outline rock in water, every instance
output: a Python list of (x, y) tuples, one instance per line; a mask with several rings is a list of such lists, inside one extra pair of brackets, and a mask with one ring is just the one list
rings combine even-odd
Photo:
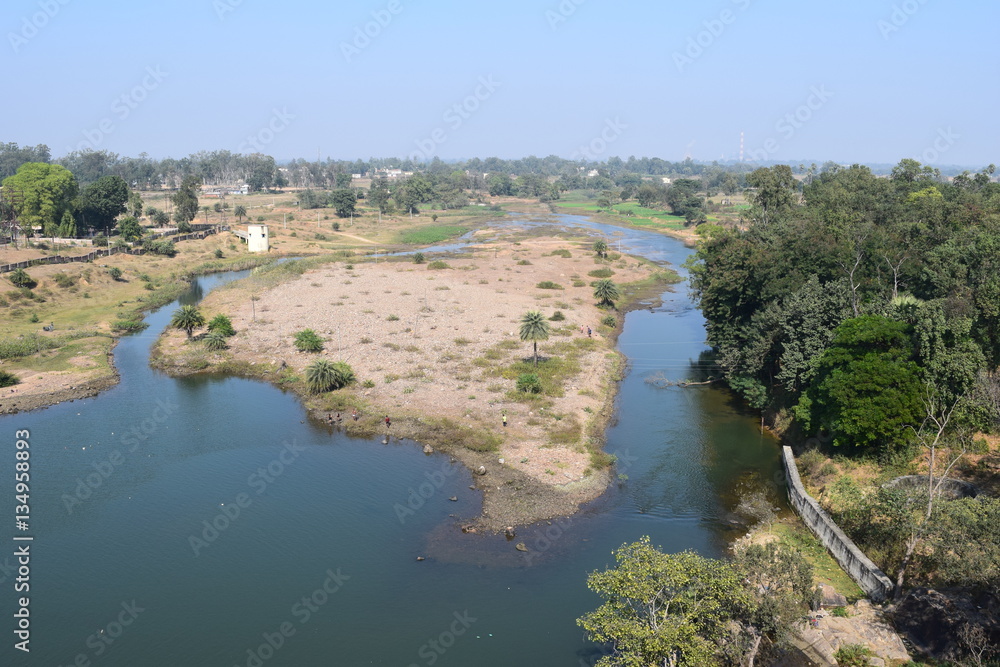
[(520, 542), (516, 544), (515, 548), (519, 551), (523, 552), (527, 552), (529, 550), (523, 542)]
[(423, 448), (423, 453), (428, 455), (433, 453), (434, 452), (433, 448), (429, 445), (425, 444)]
[(418, 562), (420, 561), (424, 561), (425, 559), (425, 557), (421, 556), (419, 556), (415, 558)]
[(505, 534), (507, 538), (513, 538), (516, 536), (515, 529), (511, 526), (507, 526), (505, 530)]
[(486, 470), (485, 466), (480, 465), (476, 470), (476, 474), (481, 475), (481, 476), (486, 474)]
[(455, 502), (458, 500), (457, 497), (458, 496), (453, 496), (449, 498), (449, 500)]

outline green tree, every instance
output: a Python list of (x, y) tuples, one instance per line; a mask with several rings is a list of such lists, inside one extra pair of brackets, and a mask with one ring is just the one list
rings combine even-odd
[(234, 208), (234, 214), (237, 218), (238, 222), (242, 222), (243, 217), (247, 216), (247, 210), (244, 205), (240, 204)]
[(123, 276), (123, 272), (121, 268), (117, 267), (110, 267), (108, 270), (109, 276), (115, 281), (120, 281)]
[(58, 226), (65, 212), (70, 210), (78, 191), (77, 183), (72, 173), (60, 165), (41, 163), (25, 163), (18, 168), (17, 173), (3, 180), (3, 192), (5, 200), (13, 203), (13, 208), (25, 233), (30, 235), (32, 227)]
[(195, 219), (199, 209), (198, 204), (198, 194), (200, 193), (201, 181), (197, 176), (190, 175), (184, 177), (178, 190), (172, 197), (172, 201), (175, 207), (174, 217), (177, 222), (189, 222)]
[(192, 337), (193, 330), (205, 324), (205, 318), (197, 307), (193, 305), (183, 305), (173, 313), (171, 320), (171, 326), (185, 331), (188, 338)]
[(832, 432), (834, 445), (852, 444), (860, 448), (888, 452), (906, 445), (913, 439), (911, 425), (920, 423), (923, 416), (921, 397), (924, 391), (919, 368), (913, 360), (909, 325), (880, 316), (871, 315), (847, 320), (837, 328), (831, 345), (818, 360), (816, 381), (799, 401), (794, 412), (808, 432), (824, 428)]
[(519, 332), (521, 341), (533, 341), (533, 351), (534, 365), (537, 366), (538, 362), (538, 357), (537, 342), (540, 340), (546, 340), (549, 338), (550, 328), (548, 323), (540, 311), (528, 311), (521, 319)]
[(162, 210), (158, 210), (152, 215), (152, 219), (154, 223), (157, 227), (165, 227), (169, 224), (170, 220), (169, 214)]
[(774, 221), (784, 218), (791, 211), (796, 199), (797, 183), (789, 165), (777, 165), (770, 168), (760, 168), (747, 175), (746, 180), (748, 185), (751, 189), (747, 196), (751, 203), (751, 207), (749, 215), (751, 219), (765, 226)]
[(368, 200), (370, 204), (378, 209), (383, 214), (389, 212), (391, 195), (387, 179), (382, 177), (373, 181), (369, 190), (368, 196)]
[(605, 258), (607, 256), (608, 248), (607, 242), (601, 239), (596, 241), (595, 241), (592, 247), (596, 255), (601, 258)]
[(325, 359), (319, 359), (310, 364), (306, 369), (306, 380), (308, 388), (311, 393), (323, 393), (342, 388), (355, 382), (355, 375), (350, 366), (343, 362), (331, 362)]
[(129, 242), (139, 240), (142, 236), (142, 228), (136, 218), (131, 216), (125, 216), (118, 221), (118, 232), (124, 240)]
[(59, 225), (58, 234), (61, 238), (75, 238), (77, 235), (77, 230), (75, 218), (71, 212), (68, 210), (63, 213), (61, 224)]
[(602, 279), (595, 282), (593, 295), (599, 301), (599, 305), (615, 308), (615, 302), (620, 296), (620, 292), (616, 284), (609, 279)]
[(90, 226), (109, 233), (115, 223), (115, 219), (126, 211), (130, 193), (128, 185), (121, 177), (114, 175), (107, 175), (100, 178), (83, 189), (81, 195), (82, 203), (81, 207), (84, 218)]
[(140, 194), (134, 191), (130, 191), (127, 204), (127, 210), (128, 214), (136, 218), (141, 218), (144, 204)]
[(346, 188), (335, 190), (331, 193), (330, 200), (338, 216), (342, 218), (350, 217), (354, 213), (357, 202), (357, 196), (353, 189)]

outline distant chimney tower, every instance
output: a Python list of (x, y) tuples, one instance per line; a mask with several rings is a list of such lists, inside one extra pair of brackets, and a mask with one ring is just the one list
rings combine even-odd
[(740, 139), (740, 144), (739, 161), (743, 163), (744, 157), (744, 134), (741, 130)]

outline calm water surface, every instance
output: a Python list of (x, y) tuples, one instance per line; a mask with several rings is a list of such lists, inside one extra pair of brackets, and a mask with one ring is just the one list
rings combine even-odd
[[(779, 467), (777, 448), (721, 389), (705, 387), (658, 389), (645, 381), (658, 373), (672, 379), (699, 378), (699, 354), (705, 350), (703, 320), (681, 285), (656, 309), (629, 313), (619, 344), (632, 366), (620, 389), (617, 420), (608, 431), (608, 451), (618, 454), (624, 480), (574, 518), (520, 529), (519, 537), (532, 551), (522, 555), (503, 537), (462, 535), (455, 528), (461, 517), (475, 516), (481, 501), (466, 471), (439, 455), (425, 456), (414, 443), (351, 439), (310, 421), (296, 397), (269, 385), (243, 379), (207, 376), (174, 380), (148, 368), (148, 350), (178, 304), (151, 313), (147, 332), (120, 340), (114, 355), (122, 383), (100, 396), (0, 419), (0, 517), (0, 612), (4, 616), (0, 665), (204, 666), (437, 665), (443, 666), (590, 665), (600, 656), (599, 648), (585, 640), (574, 619), (599, 604), (584, 583), (589, 572), (612, 564), (611, 550), (645, 535), (668, 551), (691, 549), (718, 556), (732, 537), (731, 512), (737, 491), (772, 477)], [(31, 654), (13, 649), (14, 431), (31, 430)], [(564, 223), (600, 230), (624, 251), (680, 266), (691, 252), (678, 241), (656, 234), (601, 225), (576, 216), (559, 216)], [(182, 303), (195, 302), (215, 286), (246, 274), (200, 277)], [(413, 514), (398, 514), (410, 492), (424, 484), (431, 497)]]

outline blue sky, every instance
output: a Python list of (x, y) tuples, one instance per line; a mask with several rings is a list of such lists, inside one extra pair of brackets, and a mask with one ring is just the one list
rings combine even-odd
[(589, 0), (508, 0), (500, 4), (418, 0), (367, 0), (345, 4), (307, 0), (179, 0), (165, 4), (109, 0), (5, 0), (2, 21), (4, 41), (0, 48), (6, 94), (0, 109), (0, 141), (49, 145), (55, 156), (86, 146), (125, 154), (180, 157), (200, 150), (263, 151), (281, 159), (322, 156), (343, 159), (413, 155), (449, 158), (556, 154), (565, 157), (654, 156), (666, 159), (737, 159), (742, 130), (747, 159), (892, 163), (909, 156), (932, 164), (978, 167), (1000, 160), (1000, 132), (996, 131), (1000, 76), (995, 42), (1000, 6), (995, 0), (849, 0), (819, 3), (785, 0), (713, 0), (698, 3)]

